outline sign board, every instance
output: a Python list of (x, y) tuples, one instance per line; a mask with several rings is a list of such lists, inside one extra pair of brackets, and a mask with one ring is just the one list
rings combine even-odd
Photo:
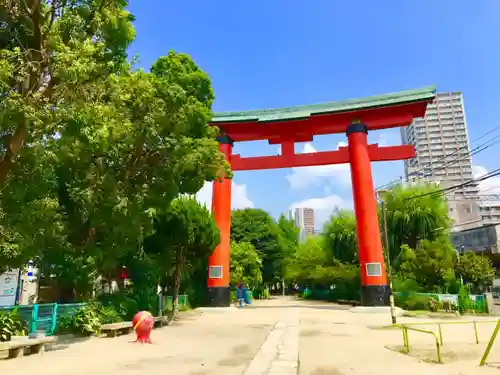
[(15, 269), (4, 273), (0, 275), (0, 306), (10, 306), (15, 305), (16, 301), (16, 294), (19, 282), (19, 270)]
[(497, 287), (496, 288), (500, 287), (500, 278), (497, 278), (493, 280), (493, 287)]
[(448, 302), (456, 304), (458, 304), (458, 295), (450, 294), (439, 294), (439, 300), (442, 302)]

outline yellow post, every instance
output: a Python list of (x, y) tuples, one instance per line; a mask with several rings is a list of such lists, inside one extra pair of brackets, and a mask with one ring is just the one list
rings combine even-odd
[(490, 352), (494, 342), (500, 329), (500, 321), (499, 319), (490, 339), (487, 346), (482, 358), (479, 366), (483, 366), (485, 364)]
[(477, 328), (477, 322), (475, 321), (473, 322), (474, 328), (475, 337), (476, 341), (476, 344), (479, 344), (479, 340)]

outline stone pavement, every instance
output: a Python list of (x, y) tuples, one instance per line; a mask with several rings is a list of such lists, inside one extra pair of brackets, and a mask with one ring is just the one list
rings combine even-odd
[[(349, 311), (349, 307), (311, 302), (300, 302), (290, 298), (279, 298), (267, 301), (258, 301), (252, 306), (242, 309), (204, 309), (184, 314), (181, 320), (168, 327), (153, 331), (153, 345), (134, 344), (132, 335), (110, 339), (92, 338), (67, 345), (62, 343), (42, 356), (33, 356), (0, 362), (0, 374), (75, 375), (132, 375), (157, 373), (179, 375), (358, 375), (382, 374), (425, 375), (444, 374), (448, 375), (493, 374), (500, 375), (498, 369), (491, 367), (478, 368), (479, 357), (462, 355), (445, 365), (431, 364), (397, 352), (397, 347), (402, 342), (399, 330), (374, 329), (375, 326), (387, 325), (391, 318), (382, 314), (354, 314)], [(424, 335), (411, 336), (412, 348), (417, 352), (429, 344)], [(478, 352), (482, 349), (491, 329), (485, 326), (480, 334), (483, 344), (476, 347)], [(465, 341), (460, 345), (472, 345), (469, 331), (457, 335)], [(445, 334), (445, 348), (454, 339), (451, 331)], [(500, 359), (500, 355), (496, 355), (491, 360)], [(496, 350), (500, 353), (500, 345)]]

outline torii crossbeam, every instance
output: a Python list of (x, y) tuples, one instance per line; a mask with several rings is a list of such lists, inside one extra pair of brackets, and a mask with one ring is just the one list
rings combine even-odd
[[(407, 126), (416, 118), (424, 116), (427, 106), (435, 97), (435, 87), (425, 88), (353, 100), (287, 108), (237, 112), (215, 113), (210, 125), (219, 127), (221, 134), (219, 138), (220, 148), (234, 171), (300, 167), (346, 163), (350, 164), (361, 276), (361, 300), (363, 306), (379, 306), (388, 305), (391, 292), (387, 283), (375, 194), (372, 177), (371, 162), (409, 159), (415, 156), (414, 146), (408, 145), (380, 147), (376, 144), (367, 145), (367, 131)], [(221, 236), (221, 241), (209, 259), (208, 286), (212, 306), (229, 306), (230, 229), (231, 225), (231, 182), (228, 178), (213, 183), (212, 211)], [(332, 151), (298, 154), (294, 151), (294, 143), (312, 141), (314, 135), (346, 133), (349, 145)], [(249, 141), (266, 140), (271, 144), (281, 144), (281, 156), (243, 157), (232, 154), (233, 142)]]

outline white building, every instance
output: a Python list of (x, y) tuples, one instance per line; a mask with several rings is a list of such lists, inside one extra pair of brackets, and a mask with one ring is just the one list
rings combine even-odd
[[(426, 114), (424, 118), (416, 119), (410, 126), (401, 128), (402, 143), (415, 145), (416, 157), (405, 161), (405, 174), (408, 182), (415, 182), (423, 179), (436, 182), (443, 188), (454, 186), (473, 180), (472, 167), (463, 98), (462, 93), (458, 92), (437, 94), (433, 102), (428, 105)], [(478, 189), (476, 183), (459, 189), (455, 189), (447, 194), (450, 217), (454, 220), (453, 230), (462, 230), (481, 225), (481, 216), (478, 201)]]
[(315, 234), (315, 226), (314, 209), (310, 208), (303, 208), (301, 207), (290, 210), (290, 216), (294, 221), (297, 228), (299, 228), (299, 241), (303, 242), (307, 237)]
[(487, 196), (481, 196), (479, 202), (479, 206), (482, 223), (484, 225), (496, 224), (500, 224), (500, 195), (497, 194), (493, 195), (494, 194)]

